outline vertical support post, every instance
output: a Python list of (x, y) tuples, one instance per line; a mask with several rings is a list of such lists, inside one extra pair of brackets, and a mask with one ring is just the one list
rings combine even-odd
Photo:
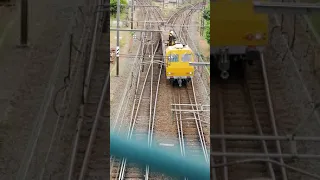
[(203, 17), (205, 10), (206, 1), (204, 0), (203, 1), (202, 11), (201, 20), (201, 30), (200, 35), (203, 36), (204, 36), (204, 17)]
[(120, 14), (120, 0), (117, 0), (117, 44), (116, 53), (117, 63), (116, 72), (116, 76), (119, 76), (119, 54), (120, 46), (119, 48), (120, 44), (119, 34), (119, 30), (120, 26), (119, 28)]
[(131, 29), (133, 29), (133, 25), (134, 21), (133, 23), (134, 8), (134, 0), (131, 0)]
[(20, 46), (23, 47), (27, 47), (28, 41), (28, 0), (21, 0), (21, 12), (20, 16), (21, 20), (20, 35)]

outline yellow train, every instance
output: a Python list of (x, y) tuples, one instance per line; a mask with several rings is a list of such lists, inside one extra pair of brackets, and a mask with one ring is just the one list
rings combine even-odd
[(268, 43), (268, 14), (259, 14), (254, 11), (253, 7), (252, 0), (215, 0), (210, 3), (211, 8), (210, 12), (210, 46), (211, 62), (215, 71), (220, 73), (220, 78), (227, 79), (229, 76), (229, 71), (243, 66), (245, 61), (250, 65), (260, 58), (260, 53)]
[(190, 65), (189, 66), (189, 62), (194, 62), (194, 56), (193, 52), (190, 47), (187, 46), (180, 43), (176, 43), (172, 46), (167, 47), (165, 52), (166, 76), (167, 78), (173, 85), (177, 83), (180, 87), (185, 84), (186, 84), (193, 78), (194, 74), (194, 67)]

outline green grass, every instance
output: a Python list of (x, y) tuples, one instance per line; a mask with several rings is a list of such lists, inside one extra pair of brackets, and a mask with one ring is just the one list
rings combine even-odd
[[(124, 11), (123, 13), (120, 13), (120, 20), (122, 20), (126, 19), (127, 15)], [(115, 15), (111, 15), (110, 17), (110, 21), (112, 21), (116, 20), (116, 13)]]

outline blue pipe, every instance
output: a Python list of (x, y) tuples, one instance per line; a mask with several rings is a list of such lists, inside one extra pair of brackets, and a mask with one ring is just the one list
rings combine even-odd
[(179, 150), (174, 150), (170, 151), (161, 149), (156, 147), (148, 148), (146, 140), (142, 142), (133, 139), (129, 140), (125, 137), (118, 136), (110, 133), (110, 154), (118, 158), (122, 158), (126, 157), (127, 161), (135, 163), (139, 165), (144, 168), (148, 164), (151, 171), (161, 172), (168, 175), (181, 178), (186, 177), (190, 180), (210, 180), (210, 164), (205, 162), (203, 159), (197, 159), (189, 157), (182, 157)]

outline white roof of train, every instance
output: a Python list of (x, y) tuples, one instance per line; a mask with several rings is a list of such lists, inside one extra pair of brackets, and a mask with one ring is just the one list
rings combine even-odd
[(187, 49), (191, 50), (191, 48), (187, 45), (183, 46), (183, 45), (179, 43), (180, 44), (176, 44), (173, 46), (168, 46), (169, 51), (170, 50), (179, 49)]

